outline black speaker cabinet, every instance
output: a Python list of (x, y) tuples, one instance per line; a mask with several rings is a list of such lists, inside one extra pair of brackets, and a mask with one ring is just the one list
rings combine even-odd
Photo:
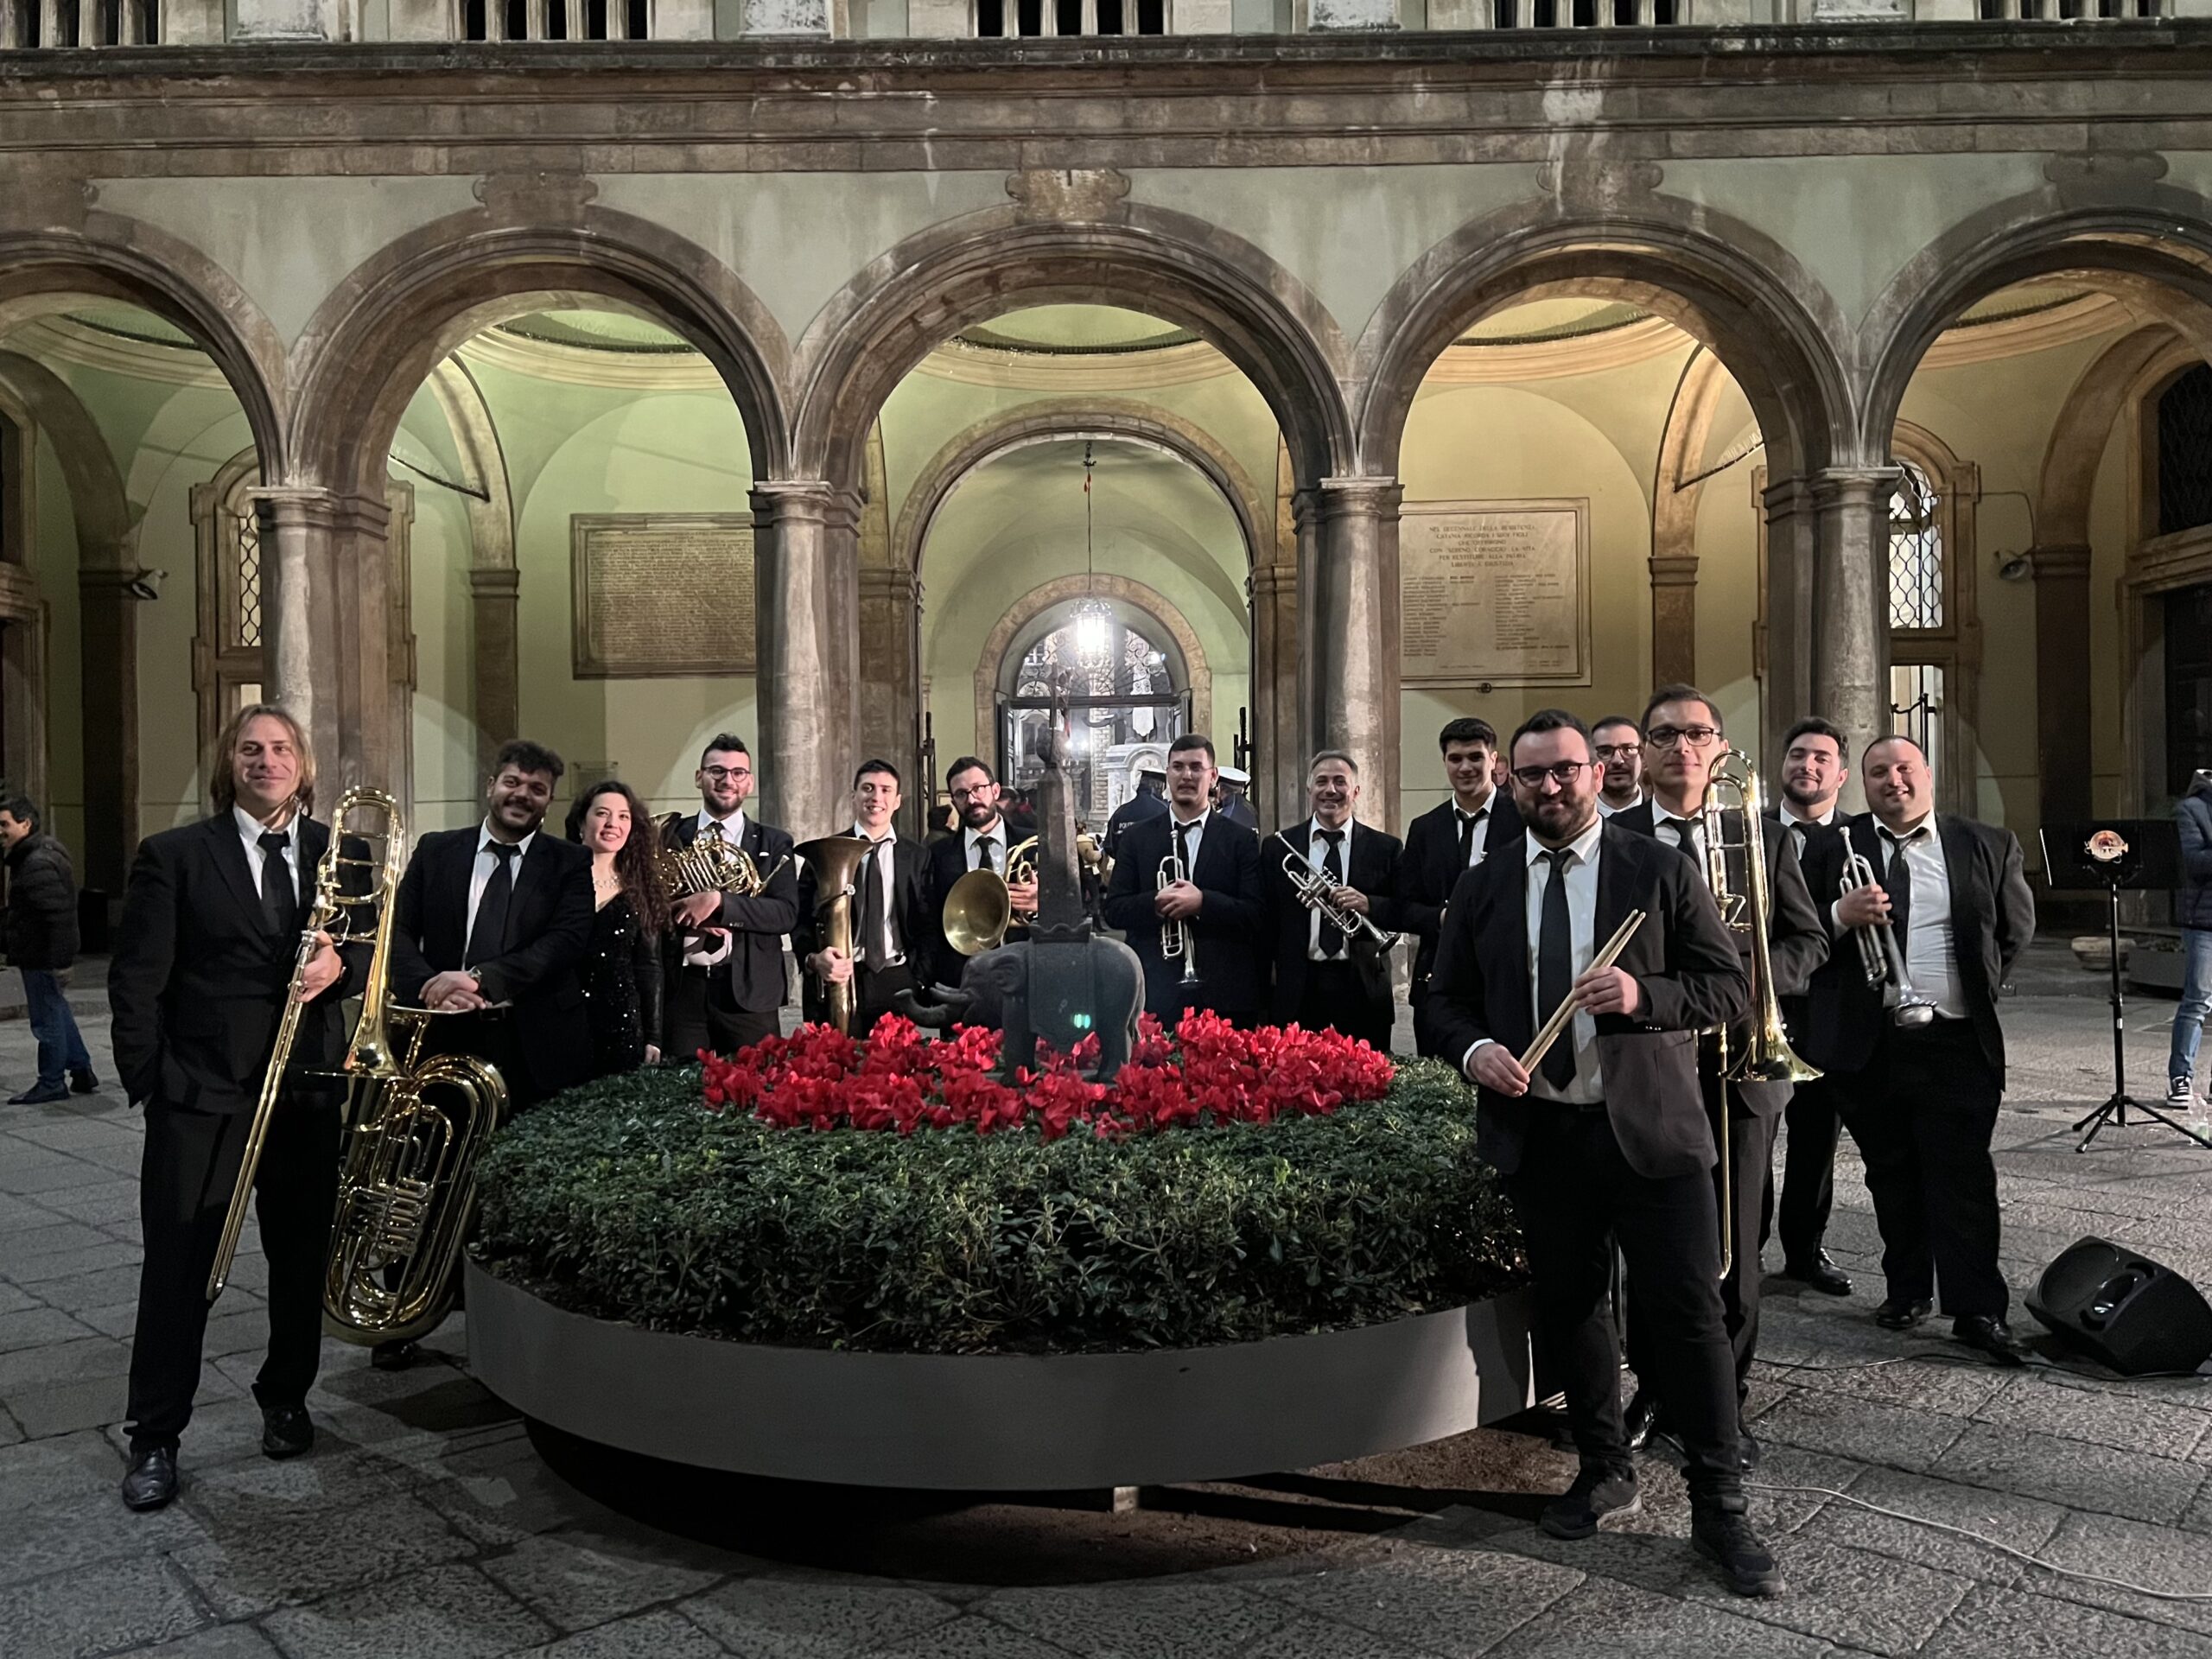
[(2050, 1262), (2025, 1302), (2031, 1313), (2059, 1338), (2125, 1375), (2193, 1371), (2212, 1356), (2212, 1306), (2186, 1278), (2129, 1249), (2092, 1236), (2079, 1240)]

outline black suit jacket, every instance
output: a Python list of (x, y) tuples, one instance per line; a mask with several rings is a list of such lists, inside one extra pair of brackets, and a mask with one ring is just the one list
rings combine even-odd
[[(1839, 936), (1831, 923), (1831, 908), (1839, 891), (1846, 844), (1840, 816), (1830, 825), (1804, 825), (1805, 837), (1799, 856), (1801, 870), (1815, 913), (1829, 939), (1828, 952), (1804, 988), (1779, 998), (1793, 1047), (1802, 1058), (1825, 1071), (1834, 1069), (1833, 1057), (1823, 1051), (1824, 1034), (1833, 1033), (1834, 1020), (1815, 1018), (1814, 1003), (1835, 995), (1844, 976), (1861, 976), (1863, 971), (1858, 948), (1847, 933)], [(1778, 810), (1770, 809), (1768, 817), (1795, 841), (1796, 836), (1781, 821)]]
[[(930, 845), (900, 835), (893, 842), (895, 920), (905, 952), (906, 966), (917, 984), (929, 984), (935, 970), (936, 920), (931, 911)], [(826, 918), (817, 907), (819, 897), (811, 868), (803, 870), (798, 883), (799, 917), (793, 931), (794, 947), (801, 959), (821, 950), (827, 943)], [(810, 974), (803, 976), (802, 1007), (804, 1019), (817, 1022), (827, 1019), (827, 1007), (819, 982)], [(855, 893), (851, 913), (853, 936), (857, 943), (862, 911), (861, 894)], [(849, 824), (837, 833), (852, 834)]]
[[(1310, 818), (1269, 836), (1261, 843), (1261, 871), (1268, 922), (1268, 942), (1273, 969), (1273, 997), (1269, 1018), (1279, 1025), (1296, 1020), (1311, 963), (1308, 955), (1313, 912), (1300, 902), (1282, 860), (1294, 853), (1301, 861), (1307, 856), (1312, 825)], [(1396, 838), (1354, 821), (1345, 848), (1346, 884), (1370, 896), (1374, 924), (1387, 931), (1397, 928), (1395, 893), (1403, 848)], [(1386, 962), (1380, 1005), (1387, 1007), (1390, 1001)]]
[[(799, 874), (791, 836), (780, 830), (760, 823), (747, 813), (741, 848), (761, 871), (783, 861), (760, 894), (752, 897), (723, 893), (718, 925), (731, 931), (731, 955), (713, 970), (728, 988), (736, 1007), (756, 1013), (779, 1008), (789, 999), (783, 938), (795, 931), (799, 917)], [(665, 818), (660, 826), (661, 845), (673, 850), (690, 847), (698, 836), (696, 811)], [(671, 979), (680, 971), (685, 948), (696, 938), (672, 927), (665, 943), (667, 972)]]
[[(237, 1113), (256, 1103), (271, 1053), (301, 941), (298, 931), (270, 928), (233, 815), (225, 812), (149, 836), (141, 842), (127, 887), (109, 973), (112, 1047), (120, 1078), (130, 1100), (213, 1113)], [(333, 1071), (342, 1059), (348, 1036), (340, 1003), (365, 985), (370, 951), (365, 940), (371, 913), (364, 911), (354, 921), (364, 943), (344, 949), (345, 974), (303, 1010), (289, 1071)], [(301, 823), (297, 859), (302, 922), (330, 834), (327, 825), (308, 818)]]
[[(2000, 1088), (2005, 1084), (2005, 1054), (1996, 993), (2035, 934), (2035, 904), (2023, 874), (2021, 845), (2011, 831), (1961, 817), (1938, 813), (1936, 818), (1946, 865), (1957, 978), (1968, 1017)], [(1870, 1063), (1888, 1020), (1879, 988), (1867, 986), (1858, 969), (1857, 945), (1838, 941), (1839, 970), (1812, 1005), (1816, 1048), (1839, 1072), (1856, 1072)], [(1872, 814), (1851, 818), (1846, 829), (1852, 847), (1865, 856), (1878, 878), (1884, 868), (1884, 849)], [(1824, 911), (1836, 896), (1832, 889), (1821, 902)]]
[[(514, 874), (505, 950), (492, 959), (474, 965), (487, 1001), (512, 1005), (497, 1016), (507, 1024), (506, 1062), (524, 1067), (532, 1097), (542, 1098), (588, 1079), (593, 1069), (589, 1024), (578, 970), (590, 943), (594, 912), (590, 852), (580, 845), (560, 839), (540, 827)], [(429, 978), (464, 966), (468, 926), (468, 894), (482, 826), (474, 824), (426, 835), (420, 840), (400, 885), (391, 954), (393, 992), (401, 1003), (416, 1003)]]
[[(1698, 1079), (1696, 1032), (1741, 1018), (1749, 1003), (1748, 978), (1700, 872), (1674, 849), (1618, 827), (1616, 819), (1601, 830), (1592, 946), (1600, 948), (1636, 907), (1648, 916), (1616, 963), (1638, 980), (1643, 1002), (1636, 1016), (1606, 1015), (1597, 1020), (1598, 1052), (1608, 1118), (1627, 1162), (1640, 1174), (1660, 1179), (1711, 1168), (1718, 1154)], [(1530, 992), (1533, 945), (1527, 924), (1528, 861), (1525, 837), (1519, 846), (1493, 846), (1483, 863), (1465, 874), (1452, 893), (1432, 982), (1428, 1018), (1443, 1049), (1456, 1060), (1481, 1039), (1495, 1039), (1516, 1057), (1527, 1049), (1538, 1024)], [(1534, 1114), (1577, 1109), (1525, 1096), (1515, 1100), (1478, 1090), (1478, 1153), (1503, 1174), (1517, 1172)]]
[[(1769, 920), (1769, 951), (1778, 1003), (1802, 998), (1830, 952), (1829, 935), (1812, 900), (1793, 839), (1775, 818), (1763, 817), (1761, 823), (1771, 912)], [(1758, 1116), (1771, 1117), (1783, 1110), (1795, 1089), (1787, 1083), (1738, 1083), (1732, 1087), (1736, 1096)], [(1627, 830), (1656, 839), (1656, 809), (1649, 798), (1642, 804), (1617, 814), (1611, 822)], [(1731, 929), (1748, 975), (1753, 950), (1750, 933)]]
[[(1417, 936), (1409, 998), (1417, 1011), (1427, 996), (1446, 906), (1465, 868), (1459, 861), (1454, 800), (1449, 799), (1420, 816), (1408, 826), (1395, 892), (1395, 926)], [(1500, 787), (1492, 791), (1485, 829), (1484, 850), (1506, 846), (1524, 835), (1524, 827), (1509, 788)]]
[[(1267, 1001), (1262, 955), (1266, 922), (1258, 838), (1250, 831), (1213, 812), (1201, 836), (1192, 880), (1203, 894), (1202, 909), (1188, 924), (1201, 982), (1189, 1005), (1236, 1016), (1257, 1016)], [(1159, 867), (1173, 849), (1172, 815), (1164, 813), (1126, 827), (1103, 906), (1107, 925), (1121, 931), (1145, 965), (1147, 1010), (1170, 1027), (1185, 1005), (1180, 985), (1182, 964), (1160, 955), (1161, 925), (1154, 909)]]

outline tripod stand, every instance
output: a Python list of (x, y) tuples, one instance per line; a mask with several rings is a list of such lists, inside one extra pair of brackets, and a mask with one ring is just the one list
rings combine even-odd
[(2110, 1005), (2113, 1054), (2113, 1091), (2109, 1098), (2073, 1125), (2073, 1131), (2082, 1135), (2075, 1151), (2083, 1153), (2105, 1127), (2127, 1127), (2129, 1109), (2157, 1122), (2199, 1145), (2205, 1144), (2194, 1131), (2158, 1109), (2133, 1098), (2126, 1090), (2126, 1038), (2120, 939), (2120, 893), (2131, 872), (2117, 861), (2104, 866), (2110, 953)]

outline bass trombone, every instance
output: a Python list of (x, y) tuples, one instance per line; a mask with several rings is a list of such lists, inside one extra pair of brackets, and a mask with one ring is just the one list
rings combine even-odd
[[(1891, 923), (1885, 921), (1853, 928), (1866, 985), (1882, 989), (1891, 1021), (1902, 1028), (1916, 1028), (1930, 1023), (1936, 1014), (1936, 998), (1913, 986), (1909, 978), (1904, 957)], [(1866, 856), (1847, 844), (1847, 856), (1839, 880), (1840, 891), (1847, 893), (1864, 887), (1879, 887), (1880, 882)]]

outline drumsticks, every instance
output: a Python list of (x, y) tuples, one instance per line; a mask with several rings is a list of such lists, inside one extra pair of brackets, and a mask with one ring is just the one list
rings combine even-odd
[[(1550, 1015), (1519, 1061), (1523, 1071), (1532, 1075), (1544, 1055), (1567, 1027), (1575, 1011), (1575, 1000), (1571, 991)], [(1592, 970), (1611, 968), (1645, 918), (1646, 912), (1639, 909), (1630, 912), (1618, 930), (1590, 964)]]

